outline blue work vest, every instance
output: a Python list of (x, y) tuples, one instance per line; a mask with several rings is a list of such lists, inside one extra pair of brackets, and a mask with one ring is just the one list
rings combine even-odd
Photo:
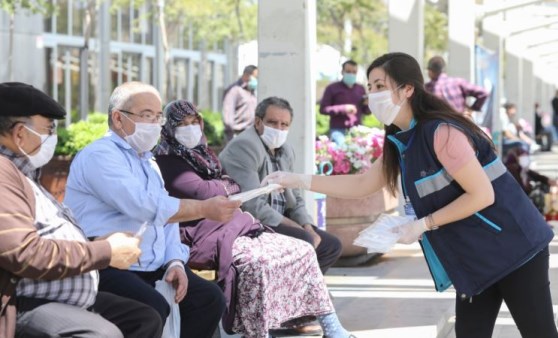
[[(473, 143), (477, 158), (491, 181), (496, 196), (493, 204), (464, 219), (444, 225), (436, 230), (425, 232), (422, 237), (421, 246), (437, 290), (442, 292), (452, 284), (461, 298), (468, 298), (478, 294), (524, 264), (549, 244), (554, 234), (534, 205), (494, 152), (486, 139), (474, 135), (453, 122), (451, 124), (464, 132)], [(439, 162), (434, 151), (434, 134), (439, 125), (447, 122), (440, 120), (430, 120), (416, 123), (408, 130), (387, 137), (398, 148), (404, 194), (408, 197), (418, 218), (424, 217), (447, 205), (465, 192)]]

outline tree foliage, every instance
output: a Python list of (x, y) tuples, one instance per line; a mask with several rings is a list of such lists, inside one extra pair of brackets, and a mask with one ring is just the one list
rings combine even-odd
[(353, 59), (359, 63), (366, 65), (376, 57), (387, 51), (387, 36), (388, 18), (386, 4), (381, 0), (321, 0), (317, 2), (317, 28), (318, 42), (328, 44), (341, 51), (344, 51), (345, 39), (345, 24), (346, 20), (350, 20), (352, 27), (352, 31), (350, 37), (352, 48), (348, 55), (345, 56)]
[(435, 55), (443, 54), (448, 49), (448, 19), (447, 14), (440, 11), (433, 5), (426, 3), (425, 5), (424, 20), (424, 29), (425, 51), (425, 60), (426, 60)]
[(25, 10), (30, 12), (34, 14), (38, 13), (45, 14), (52, 12), (53, 8), (49, 0), (0, 0), (0, 9), (2, 9), (11, 15), (15, 14), (19, 10)]

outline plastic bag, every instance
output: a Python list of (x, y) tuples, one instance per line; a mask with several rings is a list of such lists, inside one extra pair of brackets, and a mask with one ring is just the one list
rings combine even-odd
[(174, 300), (176, 292), (173, 286), (169, 283), (165, 281), (166, 276), (166, 272), (161, 280), (156, 281), (155, 285), (155, 289), (164, 297), (169, 304), (170, 308), (170, 312), (168, 317), (165, 323), (164, 329), (161, 338), (180, 338), (180, 313), (178, 304)]
[(229, 196), (229, 200), (239, 200), (243, 203), (258, 196), (270, 193), (276, 190), (281, 189), (281, 185), (277, 184), (267, 184), (269, 185), (263, 187), (244, 192), (237, 194)]
[(354, 240), (353, 244), (367, 248), (367, 253), (385, 253), (391, 249), (397, 242), (400, 237), (399, 226), (413, 220), (414, 218), (406, 216), (398, 216), (385, 214), (381, 214), (369, 227), (361, 231), (358, 237)]

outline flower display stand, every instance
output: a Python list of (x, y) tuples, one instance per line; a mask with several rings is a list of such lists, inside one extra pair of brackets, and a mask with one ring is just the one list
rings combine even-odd
[(383, 189), (365, 198), (359, 199), (343, 199), (332, 197), (327, 197), (326, 202), (326, 231), (338, 237), (341, 241), (343, 247), (341, 257), (335, 266), (352, 266), (364, 263), (378, 255), (375, 253), (368, 254), (366, 248), (358, 246), (352, 244), (360, 232), (371, 224), (382, 213), (388, 213), (393, 212), (398, 205), (398, 199), (390, 194), (387, 190)]

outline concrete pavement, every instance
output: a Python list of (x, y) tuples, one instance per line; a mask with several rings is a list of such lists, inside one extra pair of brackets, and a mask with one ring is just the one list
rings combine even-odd
[[(330, 269), (326, 276), (327, 285), (333, 297), (333, 301), (341, 322), (359, 338), (455, 338), (453, 330), (454, 319), (454, 304), (455, 292), (453, 288), (441, 293), (435, 292), (429, 272), (418, 244), (412, 245), (396, 245), (394, 249), (365, 266), (336, 268)], [(550, 152), (540, 153), (533, 156), (532, 168), (552, 178), (558, 178), (558, 148)], [(492, 338), (517, 338), (521, 337), (505, 305), (502, 306)], [(558, 307), (558, 235), (550, 245), (550, 274), (552, 295), (556, 315)]]

